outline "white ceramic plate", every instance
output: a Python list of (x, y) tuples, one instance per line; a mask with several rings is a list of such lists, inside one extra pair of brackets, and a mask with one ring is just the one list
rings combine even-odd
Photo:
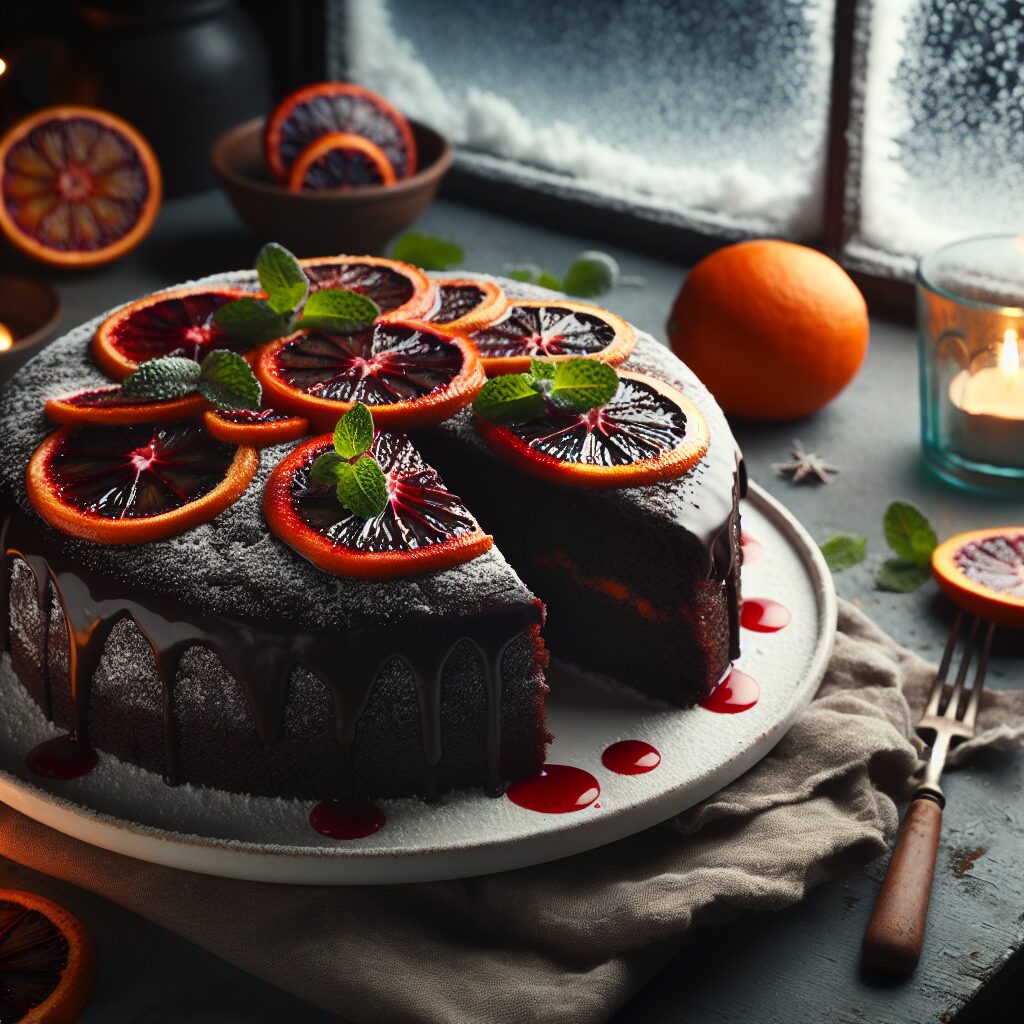
[[(64, 782), (39, 779), (24, 768), (25, 753), (37, 743), (56, 734), (14, 679), (6, 656), (0, 676), (0, 799), (30, 817), (95, 846), (152, 862), (203, 873), (263, 881), (312, 884), (368, 884), (450, 879), (533, 865), (606, 844), (661, 822), (721, 789), (751, 767), (777, 743), (816, 691), (830, 655), (836, 620), (836, 600), (831, 578), (817, 547), (789, 512), (753, 484), (742, 508), (744, 531), (762, 543), (762, 557), (744, 567), (743, 587), (746, 597), (771, 597), (789, 608), (793, 620), (784, 630), (769, 634), (744, 631), (740, 667), (759, 681), (762, 697), (752, 709), (738, 714), (717, 714), (698, 708), (683, 711), (658, 707), (626, 692), (556, 666), (550, 672), (549, 725), (555, 738), (547, 759), (591, 771), (600, 784), (600, 798), (584, 809), (564, 814), (537, 813), (478, 792), (459, 793), (434, 806), (417, 800), (381, 801), (388, 824), (366, 839), (341, 842), (322, 837), (308, 825), (309, 803), (237, 796), (188, 786), (168, 788), (159, 777), (102, 755), (99, 766), (82, 779)], [(624, 776), (605, 770), (600, 759), (605, 747), (621, 739), (644, 739), (661, 751), (661, 765), (644, 775)]]

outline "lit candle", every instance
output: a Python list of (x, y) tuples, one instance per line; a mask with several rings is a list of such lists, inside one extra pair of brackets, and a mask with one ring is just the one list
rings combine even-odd
[(981, 357), (982, 366), (959, 371), (950, 384), (949, 393), (952, 404), (952, 427), (962, 454), (976, 462), (1024, 469), (1024, 362), (1017, 330), (1007, 329), (998, 348), (990, 350)]
[(0, 353), (13, 347), (14, 343), (14, 338), (8, 327), (0, 321)]

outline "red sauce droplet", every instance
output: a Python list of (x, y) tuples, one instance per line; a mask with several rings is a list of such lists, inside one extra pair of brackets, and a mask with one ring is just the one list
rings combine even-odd
[(743, 553), (743, 559), (745, 564), (749, 564), (758, 560), (763, 553), (763, 547), (759, 540), (744, 532), (741, 535), (741, 545)]
[(508, 788), (506, 795), (514, 803), (529, 810), (544, 813), (566, 813), (581, 810), (594, 803), (600, 795), (600, 786), (598, 780), (588, 772), (571, 766), (555, 764), (546, 764), (538, 776), (515, 783)]
[(309, 815), (310, 824), (319, 833), (330, 838), (341, 840), (353, 840), (367, 837), (379, 831), (386, 824), (386, 816), (379, 808), (368, 802), (353, 802), (337, 800), (328, 800), (315, 805)]
[(661, 761), (660, 752), (649, 743), (639, 740), (623, 740), (610, 745), (602, 754), (602, 763), (608, 770), (624, 775), (635, 775), (647, 773), (657, 768)]
[(778, 631), (786, 627), (791, 622), (791, 615), (787, 608), (778, 602), (767, 598), (748, 598), (743, 601), (741, 613), (741, 625), (748, 630), (765, 633), (770, 633)]
[(732, 667), (705, 700), (699, 703), (701, 707), (716, 713), (732, 714), (745, 711), (757, 704), (760, 694), (760, 688), (755, 679), (739, 669)]
[(26, 754), (26, 765), (35, 774), (52, 779), (69, 780), (84, 776), (94, 768), (98, 762), (98, 755), (89, 745), (68, 734), (40, 743)]

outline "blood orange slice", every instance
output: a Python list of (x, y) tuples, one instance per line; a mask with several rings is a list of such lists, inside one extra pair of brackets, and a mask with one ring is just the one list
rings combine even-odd
[(507, 300), (501, 287), (494, 282), (452, 278), (436, 281), (438, 296), (435, 310), (425, 318), (444, 334), (464, 335), (488, 325), (498, 318), (504, 310)]
[(171, 421), (199, 416), (210, 404), (199, 395), (189, 395), (174, 400), (160, 401), (128, 398), (123, 395), (119, 384), (82, 391), (65, 397), (47, 400), (45, 407), (46, 414), (52, 421), (67, 425), (90, 424), (109, 425), (121, 425)]
[(292, 191), (357, 188), (372, 185), (390, 185), (396, 181), (395, 171), (387, 157), (379, 147), (361, 136), (343, 132), (331, 132), (310, 143), (299, 155), (289, 173), (289, 187)]
[(630, 325), (610, 312), (591, 305), (564, 300), (511, 300), (496, 321), (469, 335), (484, 361), (485, 370), (489, 376), (528, 371), (531, 358), (562, 359), (592, 357), (616, 366), (626, 359), (635, 346), (637, 333)]
[(265, 346), (254, 367), (269, 405), (307, 418), (318, 430), (331, 430), (339, 418), (359, 400), (371, 408), (375, 422), (388, 429), (411, 429), (440, 423), (471, 402), (486, 380), (474, 347), (462, 338), (448, 338), (423, 324), (380, 323), (370, 330), (344, 336), (305, 331)]
[(380, 579), (435, 571), (471, 560), (491, 548), (493, 539), (484, 533), (459, 498), (446, 489), (436, 471), (426, 464), (406, 436), (377, 432), (370, 452), (385, 473), (389, 498), (382, 514), (368, 520), (355, 515), (339, 504), (333, 487), (312, 482), (309, 472), (317, 457), (334, 449), (332, 435), (314, 438), (287, 456), (271, 474), (264, 493), (264, 509), (268, 524), (279, 538), (323, 570), (340, 575)]
[(369, 296), (380, 308), (383, 315), (378, 319), (397, 320), (420, 319), (432, 310), (436, 302), (436, 290), (433, 283), (421, 269), (401, 261), (369, 256), (338, 256), (300, 260), (313, 291), (330, 288), (348, 290)]
[(148, 296), (131, 303), (114, 312), (100, 326), (93, 340), (93, 354), (102, 369), (116, 379), (127, 378), (143, 361), (174, 354), (201, 362), (215, 347), (239, 350), (246, 346), (224, 333), (214, 322), (214, 314), (224, 304), (253, 294), (242, 289), (198, 286), (168, 290)]
[(604, 406), (581, 413), (563, 411), (549, 406), (545, 416), (525, 424), (505, 426), (477, 417), (480, 433), (494, 450), (528, 472), (562, 484), (598, 488), (638, 487), (683, 475), (705, 456), (710, 441), (704, 416), (680, 390), (650, 376), (618, 370), (620, 381), (616, 395)]
[(92, 943), (82, 924), (67, 911), (51, 901), (32, 893), (0, 888), (0, 1020), (28, 1024), (73, 1024), (82, 1013), (94, 988), (96, 973), (96, 961)]
[(259, 457), (253, 448), (228, 446), (209, 437), (200, 420), (188, 420), (169, 424), (144, 424), (115, 427), (87, 425), (76, 428), (63, 427), (45, 439), (32, 456), (26, 474), (27, 494), (34, 508), (47, 523), (73, 536), (104, 544), (138, 543), (168, 538), (210, 520), (231, 505), (246, 489), (258, 467)]
[(303, 87), (284, 98), (272, 112), (265, 129), (265, 149), (268, 165), (274, 177), (284, 184), (288, 181), (290, 168), (308, 145), (327, 133), (341, 132), (359, 135), (376, 145), (387, 157), (399, 179), (415, 173), (417, 158), (415, 141), (409, 124), (402, 114), (380, 96), (357, 85), (339, 82), (324, 82)]
[(953, 601), (971, 613), (1009, 628), (1024, 628), (1024, 527), (1003, 527), (978, 530), (954, 536), (936, 548), (932, 556), (932, 568), (938, 583)]
[(244, 445), (260, 448), (296, 440), (310, 433), (310, 422), (304, 417), (293, 416), (270, 409), (264, 409), (259, 411), (239, 410), (211, 410), (204, 413), (204, 424), (209, 434), (215, 439), (229, 444)]
[(116, 259), (137, 246), (152, 227), (161, 203), (161, 178), (158, 163), (148, 143), (131, 125), (114, 115), (86, 106), (47, 107), (12, 127), (0, 141), (0, 229), (15, 246), (34, 259), (64, 267), (93, 267)]

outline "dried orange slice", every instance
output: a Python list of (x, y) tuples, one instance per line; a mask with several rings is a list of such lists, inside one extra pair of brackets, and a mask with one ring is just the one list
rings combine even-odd
[(529, 371), (531, 358), (563, 359), (591, 356), (614, 366), (623, 362), (635, 347), (636, 333), (633, 327), (612, 313), (592, 305), (565, 300), (546, 300), (510, 300), (498, 320), (468, 335), (481, 355), (488, 376)]
[(30, 1024), (73, 1024), (82, 1013), (93, 991), (96, 975), (96, 959), (91, 939), (80, 922), (64, 908), (36, 894), (10, 889), (0, 889), (0, 1020)]
[(407, 320), (421, 318), (435, 307), (437, 292), (433, 283), (422, 270), (407, 263), (380, 257), (364, 256), (335, 256), (300, 260), (313, 291), (332, 288), (348, 290), (367, 295), (381, 308), (380, 320)]
[(32, 456), (26, 474), (27, 495), (34, 508), (47, 523), (70, 535), (103, 544), (140, 543), (168, 538), (210, 520), (230, 506), (245, 490), (259, 466), (259, 456), (253, 448), (228, 446), (209, 437), (200, 420), (187, 420), (169, 424), (63, 427), (44, 440)]
[(264, 513), (272, 531), (297, 552), (327, 572), (363, 578), (384, 579), (440, 570), (471, 560), (491, 548), (494, 539), (484, 533), (460, 499), (446, 488), (435, 470), (428, 466), (406, 436), (377, 432), (370, 451), (385, 473), (390, 501), (380, 515), (369, 520), (353, 515), (337, 501), (334, 488), (312, 482), (309, 471), (318, 456), (335, 448), (331, 434), (315, 438), (290, 453), (272, 472), (264, 493)]
[(146, 140), (125, 120), (91, 107), (61, 106), (45, 108), (13, 126), (0, 141), (0, 229), (15, 246), (33, 258), (56, 266), (86, 268), (113, 261), (137, 246), (150, 230), (160, 209), (161, 177), (157, 160)]
[(379, 147), (361, 136), (346, 132), (331, 132), (310, 143), (299, 155), (289, 173), (288, 185), (292, 191), (357, 188), (372, 185), (390, 185), (396, 181), (395, 171), (387, 157)]
[(436, 281), (438, 296), (436, 309), (425, 319), (443, 333), (455, 335), (465, 335), (486, 326), (498, 318), (505, 309), (507, 299), (501, 287), (496, 282), (470, 279), (449, 278)]
[(209, 434), (215, 439), (229, 444), (244, 445), (261, 448), (296, 440), (310, 433), (310, 423), (305, 417), (291, 416), (269, 408), (258, 411), (240, 410), (209, 410), (204, 415), (204, 424)]
[(382, 97), (357, 85), (340, 82), (322, 82), (303, 87), (285, 97), (273, 111), (265, 127), (265, 153), (271, 173), (280, 183), (287, 183), (291, 167), (310, 143), (330, 132), (352, 133), (364, 137), (383, 151), (399, 179), (414, 174), (417, 162), (416, 145), (409, 123), (402, 114)]
[(472, 402), (486, 380), (476, 350), (464, 339), (446, 337), (424, 324), (379, 323), (372, 329), (347, 336), (305, 331), (272, 343), (262, 350), (253, 368), (264, 389), (265, 400), (272, 406), (307, 418), (317, 430), (329, 430), (358, 400), (371, 408), (375, 422), (384, 428), (405, 430), (437, 424)]
[(550, 406), (545, 417), (520, 425), (500, 425), (477, 416), (480, 433), (494, 450), (524, 470), (557, 483), (582, 487), (611, 488), (643, 486), (683, 475), (700, 461), (709, 446), (709, 432), (702, 414), (682, 392), (660, 380), (639, 373), (618, 371), (620, 382), (615, 396), (604, 406), (581, 413), (562, 411)]
[(160, 401), (126, 398), (119, 384), (105, 387), (85, 390), (65, 397), (47, 400), (45, 407), (46, 415), (54, 422), (66, 425), (86, 424), (119, 425), (171, 421), (199, 416), (210, 404), (199, 395), (191, 395), (172, 400)]
[(954, 602), (969, 612), (1001, 625), (1013, 628), (1024, 628), (1024, 526), (987, 528), (956, 535), (937, 547), (932, 554), (932, 569), (940, 587)]

